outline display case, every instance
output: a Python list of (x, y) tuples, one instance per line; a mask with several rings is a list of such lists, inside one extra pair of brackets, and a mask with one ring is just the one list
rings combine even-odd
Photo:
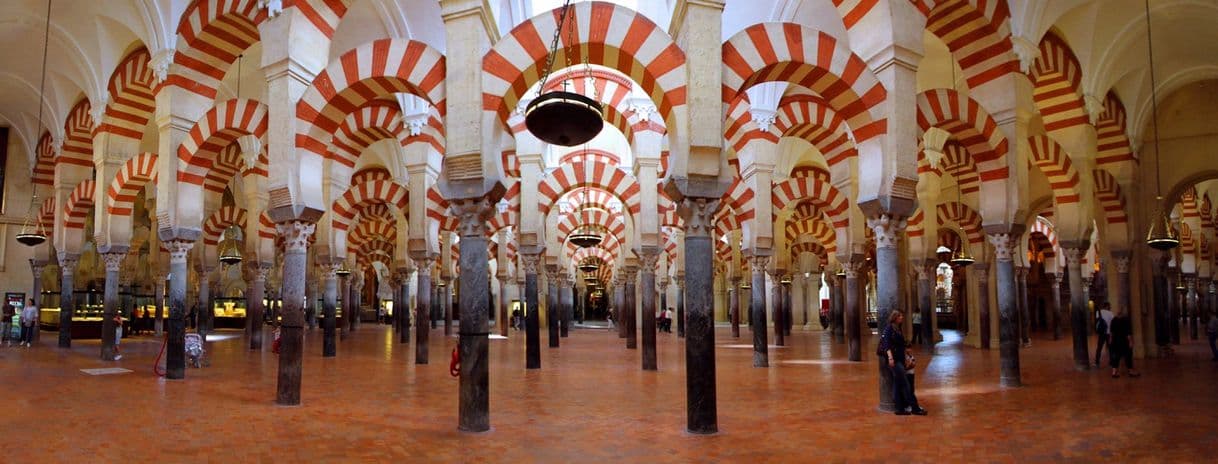
[(214, 328), (244, 328), (246, 323), (246, 315), (247, 313), (246, 302), (244, 298), (226, 298), (222, 297), (213, 299)]
[[(315, 302), (317, 324), (321, 324), (324, 319), (324, 304), (323, 306), (324, 299), (318, 298)], [(343, 306), (342, 299), (336, 299), (336, 307), (335, 311), (337, 319), (341, 321), (343, 317)]]

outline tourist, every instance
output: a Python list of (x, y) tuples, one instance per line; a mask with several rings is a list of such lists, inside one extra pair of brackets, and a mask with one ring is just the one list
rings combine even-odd
[[(1109, 306), (1106, 302), (1100, 311), (1097, 312), (1095, 329), (1097, 336), (1097, 344), (1095, 356), (1095, 364), (1097, 367), (1101, 366), (1101, 354), (1105, 344), (1109, 342), (1109, 334), (1111, 320), (1113, 319), (1113, 313), (1109, 310)], [(1109, 343), (1109, 350), (1111, 356), (1112, 347)]]
[(0, 322), (0, 330), (2, 330), (2, 334), (0, 334), (0, 342), (7, 346), (12, 346), (11, 339), (12, 323), (13, 319), (16, 315), (16, 311), (12, 303), (6, 301), (3, 306), (2, 317), (3, 318)]
[(1141, 376), (1133, 367), (1133, 354), (1132, 323), (1125, 309), (1122, 309), (1118, 315), (1112, 319), (1108, 327), (1109, 337), (1109, 345), (1111, 372), (1113, 378), (1119, 378), (1119, 363), (1124, 360), (1128, 377), (1137, 377)]
[(1218, 315), (1214, 314), (1211, 314), (1207, 326), (1206, 331), (1212, 355), (1212, 361), (1218, 362), (1218, 342)]
[(513, 329), (517, 330), (521, 330), (522, 322), (521, 312), (518, 307), (512, 310), (511, 322)]
[(121, 314), (115, 314), (113, 319), (115, 324), (115, 336), (113, 348), (114, 354), (113, 360), (117, 361), (122, 359), (122, 356), (119, 352), (119, 346), (123, 330), (123, 319)]
[(37, 325), (38, 309), (32, 297), (23, 309), (20, 316), (21, 326), (21, 338), (20, 343), (28, 347), (32, 346), (32, 342), (35, 330), (37, 330)]
[(919, 311), (912, 311), (912, 329), (913, 333), (911, 338), (911, 342), (916, 345), (922, 344), (922, 316)]
[(888, 325), (882, 332), (878, 348), (877, 355), (887, 358), (887, 363), (892, 375), (892, 384), (896, 415), (926, 415), (928, 411), (920, 407), (907, 377), (906, 360), (906, 342), (902, 332), (904, 317), (900, 310), (893, 310), (889, 315)]

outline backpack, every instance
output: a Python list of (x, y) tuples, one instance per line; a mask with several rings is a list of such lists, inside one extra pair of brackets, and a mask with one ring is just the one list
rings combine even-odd
[(1097, 333), (1103, 334), (1107, 334), (1108, 328), (1108, 324), (1106, 320), (1105, 321), (1102, 317), (1097, 319), (1096, 325), (1095, 329)]

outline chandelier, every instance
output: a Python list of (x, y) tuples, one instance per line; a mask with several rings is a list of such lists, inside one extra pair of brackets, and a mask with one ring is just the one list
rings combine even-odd
[[(346, 267), (345, 261), (340, 266), (335, 272), (336, 276), (341, 277), (346, 277), (351, 275), (352, 271)], [(444, 285), (443, 281), (439, 282), (439, 286), (443, 287)]]
[(581, 271), (590, 274), (598, 270), (600, 265), (597, 258), (593, 257), (588, 257), (581, 261), (576, 267)]
[[(32, 247), (45, 243), (47, 235), (38, 212), (39, 205), (36, 191), (38, 187), (34, 186), (35, 193), (31, 197), (30, 204), (21, 230), (16, 236), (16, 240), (21, 244)], [(39, 134), (43, 131), (42, 120), (43, 104), (46, 76), (47, 53), (49, 38), (49, 28), (51, 9), (51, 0), (48, 0), (45, 24), (44, 41), (39, 93), (37, 125), (35, 134)]]
[[(563, 90), (546, 92), (545, 88), (554, 64), (557, 53), (559, 40), (569, 16), (574, 14), (570, 9), (570, 0), (566, 0), (560, 14), (547, 58), (546, 67), (541, 79), (537, 98), (527, 105), (525, 111), (525, 123), (528, 130), (540, 140), (550, 144), (570, 147), (584, 143), (595, 137), (603, 128), (602, 106), (594, 99), (571, 91), (571, 55), (579, 52), (574, 35), (574, 26), (569, 29), (565, 55), (568, 69), (568, 76), (563, 85)], [(583, 62), (586, 77), (591, 77), (590, 68), (585, 56)]]
[(237, 233), (236, 226), (231, 226), (224, 231), (221, 242), (219, 244), (219, 262), (224, 265), (233, 265), (241, 263), (243, 258), (240, 251)]
[(967, 245), (963, 240), (960, 244), (959, 249), (953, 252), (948, 262), (953, 266), (962, 267), (968, 266), (975, 263), (975, 260), (967, 250)]
[(1169, 221), (1161, 193), (1161, 176), (1159, 168), (1159, 137), (1157, 127), (1157, 94), (1154, 65), (1153, 44), (1151, 33), (1149, 1), (1145, 1), (1149, 65), (1149, 72), (1152, 95), (1152, 128), (1154, 140), (1154, 154), (1156, 178), (1156, 202), (1159, 208), (1151, 222), (1146, 239), (1146, 244), (1152, 248), (1159, 250), (1169, 250), (1179, 246), (1180, 241), (1177, 233)]
[(579, 225), (573, 233), (568, 237), (570, 242), (580, 248), (589, 248), (597, 246), (601, 243), (603, 238), (598, 227), (594, 225), (588, 216), (588, 212), (591, 208), (590, 196), (588, 187), (584, 187), (583, 192), (583, 197), (578, 207), (580, 209), (575, 213), (583, 215)]

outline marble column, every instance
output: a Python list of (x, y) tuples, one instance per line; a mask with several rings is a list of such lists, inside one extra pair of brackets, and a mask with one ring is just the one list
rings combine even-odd
[(1026, 267), (1016, 266), (1016, 300), (1017, 308), (1016, 317), (1018, 322), (1019, 334), (1022, 346), (1026, 347), (1030, 346), (1031, 316), (1027, 298), (1027, 276), (1029, 269)]
[(433, 281), (429, 291), (431, 292), (430, 306), (428, 309), (429, 313), (430, 329), (436, 329), (444, 316), (443, 311), (444, 296), (443, 293), (444, 283), (442, 278), (437, 281)]
[(1184, 279), (1187, 291), (1184, 298), (1185, 308), (1183, 315), (1188, 327), (1189, 338), (1192, 340), (1198, 340), (1198, 326), (1197, 321), (1198, 303), (1197, 278), (1195, 274), (1185, 274)]
[(210, 294), (210, 270), (209, 266), (201, 266), (198, 268), (199, 276), (199, 285), (198, 296), (199, 308), (197, 328), (196, 330), (206, 343), (208, 333), (212, 330), (212, 321), (214, 318), (214, 310)]
[(1051, 300), (1049, 306), (1051, 327), (1053, 334), (1053, 340), (1060, 340), (1063, 331), (1062, 326), (1063, 318), (1061, 312), (1061, 300), (1060, 296), (1061, 280), (1058, 273), (1045, 273), (1051, 288)]
[(489, 284), (489, 252), (486, 233), (487, 222), (494, 210), (492, 203), (486, 198), (461, 200), (452, 200), (450, 209), (459, 217), (458, 229), (460, 236), (459, 278), (462, 284), (459, 297), (460, 313), (458, 348), (460, 359), (459, 394), (459, 431), (482, 432), (489, 430), (489, 336), (487, 324), (491, 311)]
[(1152, 302), (1154, 334), (1159, 356), (1167, 355), (1169, 351), (1170, 341), (1169, 327), (1170, 327), (1168, 304), (1172, 291), (1167, 278), (1167, 265), (1170, 255), (1166, 252), (1152, 252), (1150, 257), (1152, 277)]
[[(987, 239), (995, 249), (997, 287), (996, 291), (999, 321), (1000, 379), (1000, 385), (1007, 387), (1021, 387), (1020, 363), (1019, 359), (1020, 331), (1018, 312), (1018, 284), (1016, 280), (1013, 254), (1018, 252), (1019, 240), (1019, 233), (997, 233), (987, 235)], [(983, 327), (983, 332), (988, 329)]]
[(503, 276), (498, 279), (499, 286), (498, 293), (498, 313), (497, 320), (500, 336), (507, 337), (509, 333), (509, 316), (508, 305), (506, 296), (507, 282), (507, 277)]
[(740, 315), (742, 295), (740, 285), (741, 277), (733, 277), (730, 279), (729, 294), (729, 316), (731, 324), (730, 332), (733, 338), (740, 338)]
[(837, 343), (847, 343), (846, 330), (847, 299), (846, 294), (846, 279), (847, 273), (844, 263), (842, 270), (831, 279), (831, 319), (833, 338)]
[(305, 286), (308, 242), (315, 230), (315, 224), (303, 221), (289, 221), (276, 225), (278, 236), (283, 238), (284, 244), (281, 285), (280, 291), (281, 303), (280, 311), (281, 319), (276, 403), (280, 405), (299, 405), (301, 401), (301, 394), (303, 359), (304, 319), (303, 302), (305, 294)]
[(843, 302), (842, 320), (845, 330), (845, 336), (848, 348), (848, 361), (862, 362), (861, 349), (862, 315), (862, 303), (860, 299), (860, 289), (858, 275), (861, 271), (864, 263), (859, 261), (844, 263), (845, 276), (842, 291), (844, 295)]
[(415, 325), (416, 329), (416, 352), (415, 363), (422, 365), (429, 364), (429, 352), (428, 348), (431, 304), (432, 294), (431, 275), (435, 258), (426, 253), (414, 255), (417, 272), (416, 315)]
[(306, 298), (305, 302), (306, 320), (307, 326), (309, 330), (317, 329), (318, 303), (318, 284), (315, 272), (306, 282)]
[(624, 271), (624, 318), (623, 322), (626, 327), (626, 345), (627, 349), (637, 349), (638, 323), (637, 289), (636, 284), (638, 269), (637, 265), (626, 265)]
[(991, 316), (990, 312), (988, 278), (989, 278), (989, 264), (981, 261), (977, 261), (969, 267), (972, 272), (971, 280), (975, 285), (977, 290), (978, 322), (979, 331), (978, 336), (981, 349), (991, 349)]
[(246, 295), (248, 312), (246, 324), (250, 350), (261, 350), (263, 345), (264, 310), (265, 286), (268, 275), (272, 267), (270, 263), (260, 263), (256, 262), (251, 265), (252, 280)]
[(185, 330), (187, 269), (187, 256), (194, 243), (189, 241), (181, 240), (171, 240), (164, 243), (169, 252), (170, 257), (169, 262), (170, 272), (168, 298), (169, 302), (169, 316), (167, 325), (166, 360), (166, 379), (183, 379), (186, 366), (185, 351)]
[[(887, 323), (890, 312), (902, 309), (900, 285), (900, 260), (898, 250), (898, 242), (906, 227), (906, 221), (904, 217), (881, 214), (867, 220), (867, 225), (874, 233), (876, 248), (875, 266), (876, 272), (876, 283), (877, 329)], [(884, 357), (876, 357), (876, 364), (879, 376), (879, 408), (883, 411), (892, 411), (896, 408), (893, 402), (891, 372)], [(860, 311), (859, 316), (859, 325), (862, 326), (862, 316)]]
[(615, 277), (613, 285), (614, 309), (615, 319), (617, 326), (618, 334), (618, 338), (625, 339), (627, 327), (625, 321), (625, 301), (624, 278), (620, 277), (620, 273), (624, 273), (624, 270), (619, 270), (619, 276)]
[(526, 337), (526, 369), (541, 369), (540, 350), (538, 281), (537, 271), (540, 259), (540, 253), (526, 253), (522, 251), (519, 255), (525, 276), (524, 301), (524, 321)]
[(656, 349), (656, 318), (655, 269), (659, 256), (659, 247), (644, 247), (638, 252), (639, 260), (639, 276), (641, 289), (642, 335), (641, 366), (643, 370), (657, 370)]
[(154, 287), (155, 319), (154, 325), (156, 336), (160, 337), (163, 333), (163, 325), (165, 314), (165, 294), (168, 276), (164, 274), (157, 273), (155, 276)]
[(546, 318), (548, 333), (548, 347), (553, 348), (560, 347), (560, 340), (559, 321), (560, 315), (558, 290), (561, 284), (558, 279), (557, 271), (548, 269), (547, 272), (547, 292)]
[(559, 285), (558, 292), (559, 302), (558, 307), (559, 311), (558, 316), (559, 330), (560, 338), (567, 338), (569, 333), (569, 327), (571, 320), (571, 314), (573, 298), (572, 291), (572, 279), (563, 271), (558, 278)]
[(119, 274), (122, 262), (127, 253), (109, 252), (101, 254), (105, 268), (105, 283), (103, 301), (104, 307), (102, 319), (100, 359), (104, 361), (110, 361), (115, 360), (116, 325), (113, 319), (119, 313), (119, 298), (118, 294)]
[(46, 265), (40, 261), (29, 259), (32, 275), (32, 291), (31, 296), (38, 311), (35, 317), (35, 324), (33, 332), (33, 339), (36, 343), (39, 340), (40, 334), (42, 300), (41, 296), (42, 286), (42, 275)]
[(1116, 294), (1114, 309), (1116, 314), (1123, 314), (1130, 317), (1131, 321), (1137, 317), (1131, 305), (1131, 293), (1130, 284), (1129, 267), (1131, 260), (1131, 253), (1126, 250), (1113, 250), (1111, 253), (1117, 274), (1115, 294)]
[(917, 310), (922, 314), (921, 334), (922, 344), (927, 352), (933, 353), (935, 344), (933, 318), (935, 318), (933, 304), (934, 280), (936, 276), (937, 260), (928, 259), (915, 262), (913, 266), (917, 276), (917, 291), (918, 303)]
[(823, 272), (819, 271), (813, 271), (807, 279), (807, 284), (805, 293), (806, 311), (807, 312), (805, 325), (815, 327), (820, 324), (820, 320), (821, 302), (820, 293), (823, 276)]
[(337, 262), (322, 264), (323, 300), (323, 317), (322, 326), (323, 334), (322, 357), (336, 357), (337, 335), (337, 303), (338, 285), (336, 272), (342, 266)]
[(790, 337), (793, 325), (792, 291), (791, 290), (792, 282), (789, 276), (783, 280), (787, 282), (780, 282), (782, 292), (783, 324), (784, 335)]
[(766, 286), (766, 267), (771, 256), (763, 254), (755, 254), (748, 257), (751, 270), (750, 326), (753, 336), (753, 367), (768, 367), (768, 343), (766, 331), (766, 318), (767, 314), (765, 290)]
[(678, 274), (676, 285), (678, 289), (677, 296), (676, 322), (678, 335), (678, 338), (685, 338), (686, 327), (685, 288), (686, 288), (684, 274)]
[(350, 323), (350, 319), (352, 316), (351, 297), (351, 282), (352, 278), (349, 274), (348, 276), (340, 276), (338, 279), (338, 297), (341, 301), (342, 317), (338, 324), (338, 330), (339, 340), (346, 340), (348, 334)]
[(1181, 300), (1181, 291), (1178, 287), (1182, 287), (1181, 278), (1181, 274), (1177, 268), (1169, 268), (1168, 277), (1168, 286), (1169, 294), (1168, 313), (1169, 315), (1171, 344), (1180, 344), (1180, 324), (1182, 303)]
[(776, 346), (785, 346), (785, 328), (784, 315), (785, 309), (783, 305), (783, 296), (781, 280), (783, 274), (783, 270), (777, 270), (771, 274), (771, 280), (772, 284), (770, 289), (772, 304), (771, 312), (774, 331), (774, 338)]
[(409, 279), (409, 273), (406, 271), (398, 271), (398, 278), (396, 283), (398, 287), (397, 295), (399, 304), (395, 304), (395, 313), (398, 317), (399, 331), (399, 344), (409, 344), (411, 336), (410, 298)]
[(717, 433), (717, 401), (713, 310), (714, 306), (713, 283), (713, 262), (714, 252), (711, 234), (714, 213), (719, 205), (718, 199), (694, 198), (681, 198), (678, 210), (686, 224), (684, 245), (685, 281), (687, 292), (687, 321), (685, 345), (686, 359), (686, 381), (687, 431), (698, 434)]
[(454, 318), (452, 300), (453, 286), (452, 277), (447, 277), (442, 280), (444, 284), (440, 291), (441, 295), (440, 299), (443, 305), (440, 313), (444, 319), (443, 328), (444, 326), (444, 333), (446, 337), (452, 334), (453, 324)]
[(361, 304), (360, 299), (362, 291), (363, 281), (361, 274), (363, 270), (355, 269), (349, 284), (348, 295), (349, 303), (346, 305), (349, 311), (344, 312), (349, 315), (347, 328), (349, 332), (354, 332), (358, 329), (361, 315)]
[(1073, 354), (1076, 370), (1085, 371), (1090, 369), (1090, 363), (1088, 343), (1087, 310), (1087, 299), (1081, 273), (1081, 261), (1087, 250), (1086, 246), (1069, 248), (1062, 246), (1067, 260), (1067, 271), (1071, 300), (1071, 326), (1073, 337)]
[(79, 255), (60, 252), (59, 257), (59, 264), (61, 275), (60, 320), (58, 338), (58, 347), (63, 348), (71, 348), (72, 320), (75, 308), (74, 293), (74, 274), (79, 263)]

